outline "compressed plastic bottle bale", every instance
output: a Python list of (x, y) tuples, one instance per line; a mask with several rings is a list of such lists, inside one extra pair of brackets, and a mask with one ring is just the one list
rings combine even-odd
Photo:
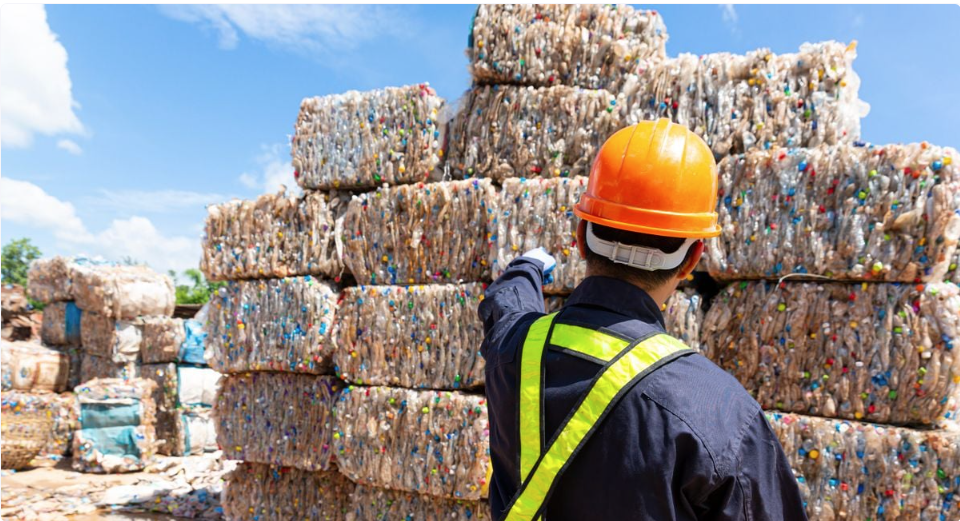
[(645, 74), (627, 78), (619, 90), (618, 103), (628, 114), (625, 118), (628, 125), (640, 120), (664, 117), (686, 126), (702, 137), (718, 157), (756, 147), (768, 148), (775, 145), (791, 147), (811, 147), (823, 144), (852, 143), (860, 136), (860, 119), (868, 113), (870, 107), (858, 98), (860, 79), (851, 66), (856, 56), (855, 46), (829, 41), (815, 44), (805, 43), (797, 53), (775, 55), (765, 48), (739, 55), (719, 53), (696, 56), (685, 54), (652, 68)]
[(496, 214), (496, 191), (489, 180), (467, 180), (401, 186), (383, 189), (353, 197), (344, 218), (344, 261), (360, 284), (416, 284), (482, 280), (489, 275), (488, 260), (492, 244), (488, 231)]
[(15, 342), (1, 341), (0, 346), (0, 367), (2, 367), (2, 391), (12, 390), (40, 392), (44, 391), (61, 392), (67, 389), (67, 385), (70, 375), (70, 358), (68, 354), (48, 348), (37, 343), (27, 342)]
[(493, 279), (499, 277), (511, 261), (530, 250), (542, 246), (558, 261), (552, 273), (553, 282), (543, 286), (544, 293), (569, 293), (585, 278), (586, 261), (581, 258), (577, 246), (576, 234), (579, 220), (572, 212), (587, 184), (588, 177), (579, 176), (572, 178), (505, 179), (501, 192), (496, 237), (497, 248), (491, 262)]
[(338, 469), (358, 484), (463, 500), (480, 500), (482, 490), (486, 490), (489, 462), (489, 427), (485, 397), (452, 391), (423, 391), (386, 387), (358, 387), (350, 386), (341, 393), (336, 408), (334, 442)]
[[(30, 415), (39, 411), (53, 418), (52, 432), (37, 432), (28, 434), (32, 438), (39, 438), (49, 436), (49, 440), (31, 464), (31, 466), (47, 466), (54, 465), (69, 454), (73, 433), (79, 426), (78, 414), (79, 412), (75, 395), (71, 393), (32, 393), (17, 391), (4, 391), (0, 397), (5, 423), (8, 414), (12, 414), (15, 421), (17, 415)], [(46, 425), (36, 422), (19, 424), (17, 428), (34, 430)]]
[(73, 443), (73, 469), (84, 472), (109, 473), (138, 471), (153, 462), (156, 451), (156, 439), (154, 427), (156, 416), (156, 407), (152, 397), (157, 385), (152, 381), (138, 378), (129, 380), (111, 379), (99, 379), (84, 383), (75, 389), (79, 407), (80, 429), (75, 432)]
[(168, 317), (143, 317), (142, 322), (142, 338), (140, 346), (140, 354), (143, 364), (150, 364), (172, 362), (178, 361), (180, 348), (185, 339), (184, 319)]
[(468, 56), (472, 62), (471, 71), (476, 81), (483, 83), (517, 83), (537, 85), (570, 85), (594, 88), (616, 87), (624, 75), (642, 73), (650, 64), (664, 59), (667, 31), (661, 16), (655, 11), (639, 10), (623, 5), (514, 5), (486, 4), (479, 6), (473, 21)]
[(485, 500), (475, 501), (446, 499), (433, 496), (358, 485), (350, 496), (350, 500), (345, 519), (349, 521), (359, 521), (373, 519), (414, 519), (420, 521), (434, 521), (457, 520), (467, 521), (492, 519), (489, 503)]
[(72, 283), (77, 306), (85, 311), (97, 313), (117, 319), (134, 319), (142, 315), (152, 315), (171, 316), (175, 306), (175, 293), (172, 280), (167, 275), (158, 273), (145, 266), (93, 266), (74, 270)]
[(325, 275), (338, 278), (343, 270), (340, 258), (340, 217), (346, 202), (334, 193), (309, 192), (299, 196), (287, 196), (282, 189), (279, 193), (262, 195), (255, 200), (234, 200), (218, 205), (209, 205), (202, 245), (201, 269), (208, 280), (217, 281), (256, 278), (279, 278), (302, 275)]
[(913, 282), (917, 279), (943, 281), (955, 256), (960, 235), (960, 173), (960, 157), (956, 150), (924, 144), (876, 146), (826, 146), (810, 149), (774, 149), (730, 157), (721, 162), (719, 215), (723, 234), (710, 242), (706, 256), (708, 269), (714, 277), (724, 279), (777, 278), (790, 273), (819, 275), (839, 279)]
[(326, 282), (307, 276), (276, 279), (230, 282), (212, 297), (208, 322), (209, 364), (220, 373), (232, 373), (267, 370), (329, 375), (332, 371), (332, 355), (336, 348), (333, 328), (339, 294), (334, 287)]
[(306, 470), (325, 470), (330, 468), (333, 452), (330, 447), (333, 433), (333, 406), (342, 384), (337, 378), (287, 373), (265, 373), (256, 372), (228, 376), (223, 381), (217, 396), (214, 412), (218, 442), (223, 449), (225, 458), (284, 466), (291, 466)]
[(704, 354), (737, 378), (764, 408), (881, 423), (933, 425), (955, 417), (960, 386), (960, 361), (954, 351), (960, 319), (960, 288), (950, 283), (913, 286), (896, 284), (786, 283), (745, 282), (728, 286), (714, 300), (701, 328)]
[(466, 105), (451, 123), (448, 165), (454, 178), (485, 177), (499, 180), (511, 177), (571, 177), (588, 174), (597, 152), (607, 137), (626, 125), (616, 96), (604, 90), (589, 90), (566, 86), (536, 88), (532, 87), (495, 85), (474, 87), (468, 95)]
[(866, 519), (898, 519), (933, 520), (956, 519), (959, 506), (956, 500), (960, 487), (960, 430), (918, 430), (773, 412), (766, 412), (767, 418), (782, 445), (797, 478), (809, 518), (821, 520)]
[(327, 520), (342, 519), (348, 505), (348, 499), (355, 485), (336, 471), (310, 472), (294, 468), (243, 462), (226, 477), (222, 498), (224, 518), (233, 521), (248, 521)]
[(41, 326), (41, 338), (44, 344), (55, 346), (81, 346), (81, 310), (71, 301), (65, 302), (53, 302), (46, 305), (43, 310), (43, 316)]
[(106, 315), (87, 311), (83, 313), (81, 319), (81, 340), (84, 350), (84, 354), (100, 356), (118, 363), (136, 362), (140, 360), (142, 337), (142, 320), (117, 320)]
[(141, 372), (141, 366), (137, 361), (125, 362), (116, 362), (109, 358), (86, 353), (81, 353), (80, 358), (79, 383), (86, 382), (95, 379), (100, 379), (113, 378), (127, 380), (140, 377)]
[(483, 294), (484, 284), (477, 283), (417, 286), (365, 286), (346, 288), (338, 312), (338, 349), (334, 355), (336, 376), (352, 383), (374, 385), (390, 385), (410, 388), (455, 389), (476, 387), (484, 383), (484, 363), (479, 348), (483, 340), (483, 328), (476, 311)]
[(73, 266), (72, 259), (58, 256), (52, 258), (35, 260), (31, 262), (28, 272), (27, 294), (33, 299), (45, 303), (74, 300), (74, 296), (71, 273)]
[(665, 303), (662, 310), (667, 333), (682, 341), (688, 346), (697, 350), (701, 350), (701, 341), (700, 330), (704, 317), (701, 295), (691, 288), (686, 288), (674, 292)]
[(178, 408), (178, 389), (177, 368), (175, 363), (165, 363), (161, 364), (144, 364), (141, 368), (141, 377), (156, 382), (153, 398), (156, 408), (156, 414), (155, 431), (158, 443), (157, 452), (169, 456), (177, 456), (183, 454), (183, 446), (181, 440), (183, 428)]
[(301, 104), (291, 148), (295, 176), (299, 185), (305, 189), (342, 189), (373, 188), (386, 184), (393, 185), (427, 181), (442, 159), (443, 125), (438, 121), (445, 103), (427, 83), (402, 87), (392, 87), (365, 92), (352, 91), (342, 94), (304, 99)]
[(804, 44), (798, 53), (773, 55), (766, 48), (740, 56), (722, 53), (700, 56), (684, 55), (652, 67), (643, 74), (624, 77), (621, 87), (604, 90), (586, 90), (572, 87), (478, 86), (469, 93), (466, 104), (450, 125), (448, 165), (454, 178), (473, 177), (564, 177), (587, 175), (600, 145), (617, 130), (641, 121), (665, 118), (685, 126), (701, 136), (717, 156), (774, 146), (811, 147), (823, 144), (852, 143), (860, 137), (860, 119), (869, 109), (858, 97), (859, 79), (852, 69), (855, 50), (833, 41), (819, 44)]

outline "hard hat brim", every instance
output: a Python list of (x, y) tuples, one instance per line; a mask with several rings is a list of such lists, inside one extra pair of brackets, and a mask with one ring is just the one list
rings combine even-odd
[[(721, 228), (717, 223), (717, 212), (690, 214), (686, 213), (682, 214), (644, 209), (622, 205), (610, 201), (594, 199), (584, 192), (574, 210), (575, 215), (587, 221), (617, 229), (666, 237), (704, 239), (720, 236)], [(602, 216), (598, 210), (603, 210)], [(642, 222), (647, 224), (636, 224)]]

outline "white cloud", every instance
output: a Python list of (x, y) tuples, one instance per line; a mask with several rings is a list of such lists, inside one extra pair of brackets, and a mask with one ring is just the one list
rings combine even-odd
[(71, 140), (67, 139), (62, 139), (57, 142), (57, 147), (66, 151), (74, 155), (78, 155), (82, 154), (82, 148), (75, 142)]
[(160, 7), (161, 11), (171, 18), (200, 25), (217, 33), (220, 47), (226, 49), (234, 49), (238, 44), (240, 31), (249, 37), (296, 51), (313, 53), (325, 51), (352, 48), (358, 43), (385, 34), (400, 34), (409, 30), (410, 26), (393, 7), (353, 5), (249, 5), (165, 5)]
[(282, 145), (275, 145), (271, 146), (261, 145), (262, 152), (256, 159), (260, 171), (256, 173), (243, 172), (239, 177), (240, 183), (245, 187), (267, 193), (273, 193), (285, 187), (288, 193), (299, 193), (300, 190), (293, 175), (294, 170), (289, 157), (289, 148)]
[(194, 237), (165, 235), (158, 230), (149, 219), (139, 216), (113, 220), (107, 228), (97, 233), (91, 233), (76, 213), (74, 206), (46, 193), (42, 188), (29, 182), (0, 177), (0, 219), (52, 233), (60, 247), (73, 253), (82, 253), (114, 260), (130, 257), (147, 263), (155, 269), (164, 272), (169, 269), (181, 270), (198, 266), (200, 255), (200, 233)]
[(0, 181), (0, 218), (17, 223), (52, 230), (57, 239), (83, 242), (89, 240), (91, 236), (78, 216), (73, 205), (48, 194), (41, 188), (31, 183), (3, 177)]
[(0, 111), (2, 115), (0, 126), (0, 140), (5, 147), (26, 147), (32, 144), (34, 134), (54, 135), (64, 133), (83, 134), (85, 129), (73, 110), (80, 105), (73, 99), (71, 82), (67, 64), (67, 52), (48, 25), (44, 6), (39, 4), (8, 4), (3, 7), (3, 14), (0, 18), (0, 77), (4, 78), (0, 86)]
[(718, 6), (721, 10), (721, 18), (724, 23), (730, 30), (735, 35), (739, 33), (738, 23), (739, 17), (733, 4), (721, 4)]
[(87, 202), (92, 205), (105, 206), (119, 210), (161, 213), (175, 211), (193, 207), (203, 207), (232, 199), (235, 196), (212, 193), (203, 193), (180, 190), (160, 190), (154, 191), (132, 190), (115, 190), (101, 189), (99, 197), (92, 198)]

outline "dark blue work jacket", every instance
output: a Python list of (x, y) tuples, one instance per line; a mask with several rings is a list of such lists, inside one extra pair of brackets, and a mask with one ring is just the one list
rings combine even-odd
[[(649, 519), (653, 520), (738, 519), (806, 520), (798, 485), (779, 443), (757, 403), (734, 378), (698, 353), (672, 360), (639, 382), (609, 414), (570, 465), (548, 500), (544, 518), (548, 521), (605, 519), (616, 520)], [(490, 445), (493, 468), (490, 496), (494, 519), (500, 520), (519, 486), (518, 355), (531, 322), (544, 315), (542, 262), (523, 257), (514, 260), (499, 279), (489, 286), (478, 310), (486, 331), (482, 349), (486, 362), (486, 393), (489, 401)], [(664, 330), (662, 312), (650, 296), (636, 286), (613, 278), (589, 276), (573, 293), (555, 322), (603, 327), (634, 340)], [(545, 353), (545, 434), (549, 440), (602, 367), (597, 363), (549, 348)]]

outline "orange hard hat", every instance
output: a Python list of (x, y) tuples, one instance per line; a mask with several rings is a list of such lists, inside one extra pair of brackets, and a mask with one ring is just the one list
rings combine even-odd
[(720, 232), (717, 213), (718, 181), (717, 165), (711, 150), (701, 138), (685, 127), (661, 118), (655, 121), (645, 121), (618, 131), (603, 144), (591, 169), (587, 190), (582, 195), (573, 212), (580, 218), (601, 225), (624, 230), (661, 236), (699, 239), (718, 236)]

